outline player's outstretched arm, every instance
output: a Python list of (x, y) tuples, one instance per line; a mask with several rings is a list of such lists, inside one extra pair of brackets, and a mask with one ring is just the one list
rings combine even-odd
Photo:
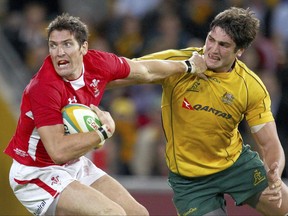
[(130, 72), (129, 76), (125, 79), (117, 80), (112, 82), (108, 84), (107, 88), (112, 88), (144, 83), (160, 83), (160, 81), (169, 76), (179, 73), (188, 73), (196, 75), (206, 80), (204, 73), (206, 71), (207, 67), (205, 62), (203, 56), (201, 56), (195, 51), (190, 59), (181, 61), (167, 60), (141, 60), (137, 61), (126, 59), (130, 67)]

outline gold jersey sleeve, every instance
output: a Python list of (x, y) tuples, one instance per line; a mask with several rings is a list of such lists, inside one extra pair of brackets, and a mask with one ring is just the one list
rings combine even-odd
[[(167, 140), (166, 151), (166, 161), (168, 166), (171, 171), (180, 175), (190, 177), (196, 177), (208, 175), (221, 171), (231, 166), (237, 159), (241, 153), (243, 141), (238, 129), (239, 124), (245, 117), (250, 127), (275, 120), (274, 119), (270, 109), (271, 105), (270, 97), (264, 85), (257, 75), (246, 67), (240, 60), (236, 60), (234, 68), (231, 72), (215, 73), (208, 70), (204, 73), (208, 76), (208, 81), (198, 78), (190, 74), (179, 74), (168, 77), (162, 83), (163, 90), (161, 107), (164, 132)], [(187, 59), (191, 56), (193, 51), (197, 51), (202, 55), (203, 49), (188, 48), (181, 50), (169, 50), (145, 56), (140, 59), (165, 59), (176, 60)]]

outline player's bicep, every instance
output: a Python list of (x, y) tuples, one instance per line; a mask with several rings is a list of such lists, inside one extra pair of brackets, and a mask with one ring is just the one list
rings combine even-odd
[(130, 82), (132, 81), (137, 82), (146, 81), (149, 75), (149, 72), (147, 67), (142, 63), (138, 61), (134, 61), (132, 60), (126, 59), (128, 64), (129, 64), (130, 70), (130, 72), (128, 76), (125, 80), (130, 80)]

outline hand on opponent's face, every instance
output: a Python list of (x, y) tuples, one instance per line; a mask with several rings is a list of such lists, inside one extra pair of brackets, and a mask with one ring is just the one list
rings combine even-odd
[(197, 76), (202, 79), (207, 80), (207, 76), (203, 73), (207, 70), (206, 62), (205, 64), (204, 56), (199, 54), (198, 52), (194, 51), (192, 57), (188, 60), (190, 61), (192, 66), (192, 70), (191, 73), (196, 75)]

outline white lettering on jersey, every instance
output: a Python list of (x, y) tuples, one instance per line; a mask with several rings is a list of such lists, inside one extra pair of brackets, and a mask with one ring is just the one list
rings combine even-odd
[(15, 154), (16, 154), (22, 157), (27, 157), (28, 155), (26, 152), (18, 148), (15, 148), (14, 150)]

